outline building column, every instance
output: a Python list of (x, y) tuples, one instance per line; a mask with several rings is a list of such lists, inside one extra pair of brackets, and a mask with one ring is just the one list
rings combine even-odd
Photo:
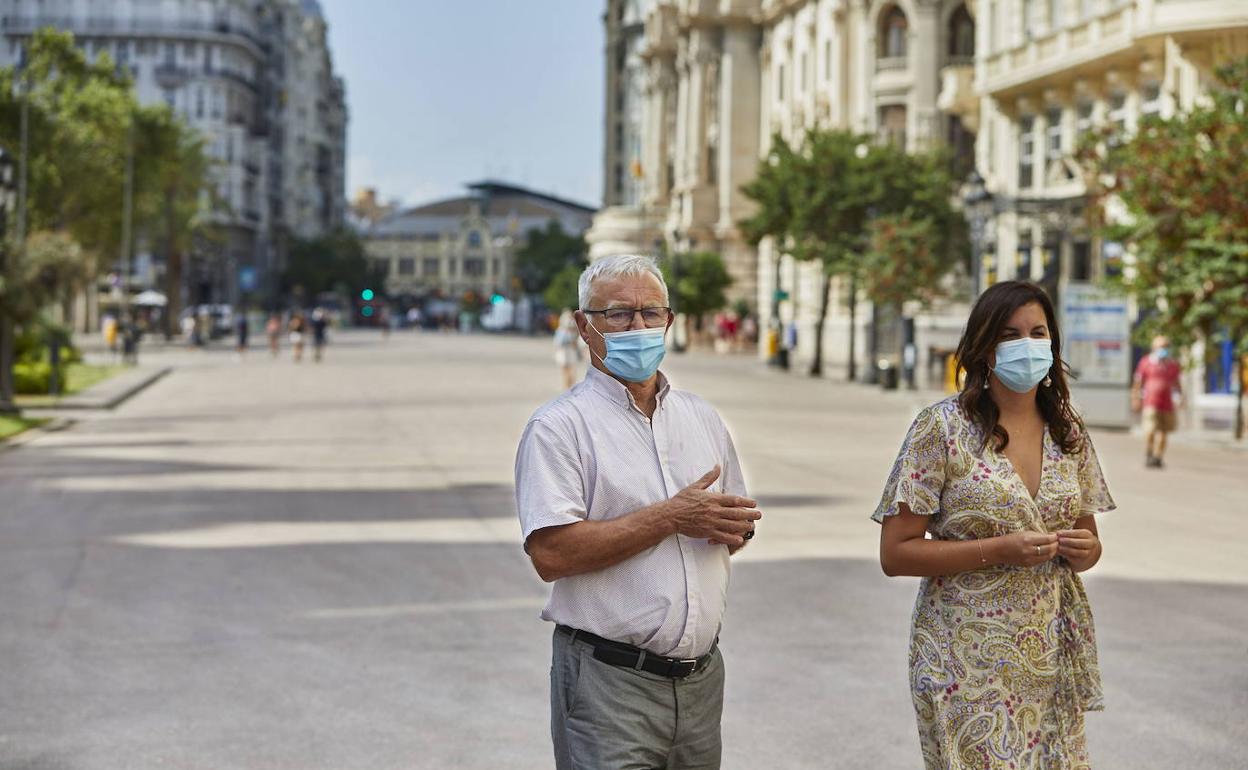
[(759, 120), (762, 76), (757, 35), (753, 27), (745, 24), (732, 24), (725, 27), (719, 69), (718, 157), (709, 160), (718, 164), (718, 219), (716, 230), (725, 264), (734, 281), (728, 292), (731, 299), (744, 299), (752, 303), (757, 301), (758, 259), (757, 250), (744, 241), (736, 224), (752, 211), (752, 203), (741, 191), (741, 187), (754, 178), (759, 161)]

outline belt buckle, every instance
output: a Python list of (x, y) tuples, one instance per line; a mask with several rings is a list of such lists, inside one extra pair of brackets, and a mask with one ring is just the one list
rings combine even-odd
[(678, 661), (680, 664), (688, 666), (688, 671), (682, 676), (687, 676), (691, 675), (697, 671), (698, 663), (698, 659), (682, 659)]

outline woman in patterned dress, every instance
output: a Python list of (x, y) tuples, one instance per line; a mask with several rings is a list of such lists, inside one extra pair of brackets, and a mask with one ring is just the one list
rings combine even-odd
[(915, 420), (897, 458), (873, 519), (881, 523), (881, 564), (886, 574), (923, 577), (912, 620), (909, 673), (926, 770), (1085, 770), (1090, 768), (1084, 737), (1083, 712), (1103, 708), (1091, 611), (1078, 574), (1098, 563), (1102, 550), (1093, 515), (1114, 509), (1092, 444), (1071, 405), (1052, 302), (1039, 286), (1026, 282), (1003, 282), (984, 291), (973, 309), (956, 354), (965, 377), (961, 392), (923, 410)]

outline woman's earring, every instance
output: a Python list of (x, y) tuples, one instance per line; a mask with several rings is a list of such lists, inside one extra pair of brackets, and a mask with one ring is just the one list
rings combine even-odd
[(1046, 376), (1042, 382), (1043, 386), (1047, 388), (1052, 386), (1052, 380), (1051, 376)]
[(983, 390), (988, 390), (990, 387), (990, 378), (991, 374), (990, 371), (986, 371), (984, 384), (983, 385)]

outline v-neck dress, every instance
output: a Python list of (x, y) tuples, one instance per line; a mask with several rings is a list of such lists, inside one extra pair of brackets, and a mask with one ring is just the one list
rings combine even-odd
[[(1083, 770), (1089, 767), (1084, 735), (1083, 711), (1102, 710), (1102, 695), (1092, 616), (1082, 581), (1061, 557), (1034, 567), (994, 566), (922, 580), (912, 619), (908, 670), (926, 770)], [(955, 395), (923, 410), (916, 418), (902, 446), (873, 519), (881, 523), (904, 503), (917, 515), (929, 516), (928, 533), (934, 539), (967, 540), (996, 537), (1018, 531), (1052, 532), (1072, 528), (1079, 517), (1115, 509), (1092, 445), (1085, 434), (1078, 453), (1066, 454), (1045, 429), (1041, 480), (1035, 500), (1007, 457), (988, 446), (980, 451), (981, 431), (960, 409)]]

